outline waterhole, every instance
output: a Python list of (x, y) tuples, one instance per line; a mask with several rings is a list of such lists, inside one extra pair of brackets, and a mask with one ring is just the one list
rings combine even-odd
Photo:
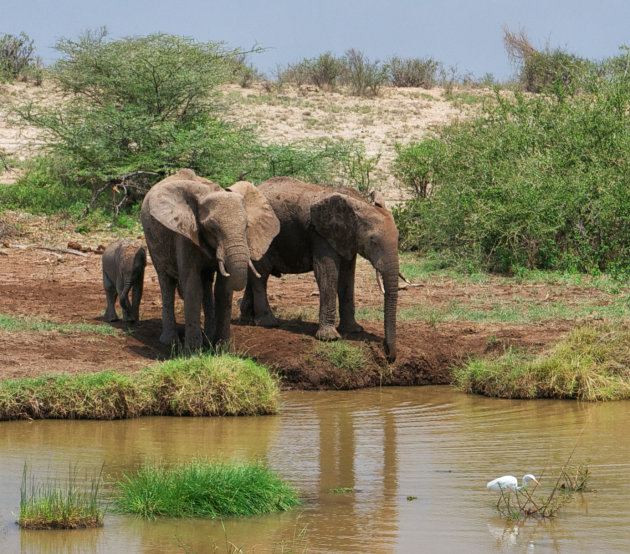
[[(264, 552), (285, 550), (316, 552), (572, 552), (630, 552), (630, 442), (627, 438), (630, 415), (630, 402), (590, 404), (567, 401), (509, 401), (460, 394), (447, 387), (410, 387), (337, 392), (285, 392), (281, 415), (243, 418), (145, 418), (114, 422), (69, 421), (0, 422), (0, 552), (152, 552), (226, 552), (232, 544), (246, 551)], [(60, 531), (25, 531), (15, 524), (19, 510), (19, 489), (24, 462), (41, 479), (65, 479), (72, 464), (84, 471), (97, 473), (104, 462), (105, 494), (123, 470), (131, 470), (146, 461), (184, 462), (194, 457), (246, 460), (262, 459), (300, 491), (303, 507), (282, 514), (220, 521), (164, 519), (149, 521), (107, 512), (104, 527), (94, 530)], [(573, 451), (573, 462), (588, 464), (591, 491), (578, 495), (561, 510), (557, 518), (545, 520), (507, 521), (496, 513), (496, 498), (485, 489), (486, 482), (499, 475), (533, 473), (541, 480), (541, 496), (552, 489), (559, 470)]]

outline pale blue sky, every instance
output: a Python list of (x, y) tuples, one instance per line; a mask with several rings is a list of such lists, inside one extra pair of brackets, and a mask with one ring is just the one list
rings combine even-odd
[(393, 55), (408, 57), (432, 57), (448, 67), (456, 66), (459, 73), (471, 72), (478, 77), (487, 72), (502, 80), (510, 77), (513, 73), (502, 43), (504, 25), (515, 31), (523, 26), (535, 47), (561, 47), (580, 56), (596, 59), (617, 55), (622, 44), (630, 44), (630, 1), (626, 0), (430, 0), (318, 0), (307, 2), (291, 0), (99, 0), (0, 0), (0, 33), (16, 34), (23, 31), (33, 38), (39, 54), (47, 65), (53, 61), (57, 53), (51, 48), (59, 37), (75, 38), (85, 30), (106, 26), (112, 38), (162, 32), (189, 36), (201, 41), (224, 41), (231, 46), (247, 48), (257, 43), (268, 51), (251, 57), (253, 65), (273, 76), (274, 67), (330, 51), (340, 56), (349, 48), (359, 49), (372, 59), (385, 59)]

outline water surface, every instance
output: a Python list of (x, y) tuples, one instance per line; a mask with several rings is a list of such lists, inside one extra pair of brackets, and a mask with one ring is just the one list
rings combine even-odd
[[(248, 551), (267, 552), (303, 532), (310, 552), (562, 552), (630, 552), (630, 470), (630, 446), (626, 437), (630, 416), (630, 402), (584, 404), (568, 401), (510, 401), (463, 395), (443, 386), (335, 392), (285, 392), (282, 413), (277, 416), (242, 418), (145, 418), (115, 422), (65, 421), (0, 422), (0, 552), (200, 552), (225, 551), (227, 541)], [(305, 503), (302, 508), (278, 515), (219, 521), (161, 519), (153, 522), (107, 513), (103, 529), (68, 531), (21, 531), (15, 523), (19, 509), (19, 485), (25, 460), (38, 476), (64, 479), (71, 463), (95, 472), (105, 463), (106, 483), (147, 460), (186, 461), (196, 456), (227, 459), (262, 459), (298, 488)], [(497, 515), (495, 498), (485, 488), (486, 481), (509, 472), (520, 477), (529, 471), (542, 478), (541, 494), (553, 487), (557, 473), (573, 450), (573, 461), (589, 464), (593, 492), (578, 495), (554, 520), (509, 522)]]

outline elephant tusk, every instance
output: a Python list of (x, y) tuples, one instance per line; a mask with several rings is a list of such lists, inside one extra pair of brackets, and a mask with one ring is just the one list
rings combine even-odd
[(399, 270), (399, 277), (408, 285), (410, 285), (411, 284), (409, 280), (407, 280), (405, 276)]
[(253, 264), (252, 260), (250, 259), (248, 262), (248, 266), (257, 278), (261, 279), (261, 276), (256, 269)]
[(385, 290), (380, 272), (377, 269), (376, 271), (376, 279), (380, 289), (383, 294), (385, 294)]
[(219, 270), (222, 276), (226, 278), (230, 277), (230, 275), (226, 270), (223, 260), (218, 260)]

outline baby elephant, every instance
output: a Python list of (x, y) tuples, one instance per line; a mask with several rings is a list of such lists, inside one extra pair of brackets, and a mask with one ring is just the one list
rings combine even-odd
[[(138, 321), (139, 315), (139, 309), (143, 288), (144, 273), (146, 262), (146, 250), (140, 241), (129, 242), (121, 238), (107, 246), (102, 255), (103, 277), (103, 283), (107, 299), (107, 307), (104, 318), (108, 322), (119, 320), (115, 309), (115, 300), (118, 295), (123, 312), (123, 320), (130, 322)], [(132, 288), (132, 302), (130, 305), (128, 295)]]

